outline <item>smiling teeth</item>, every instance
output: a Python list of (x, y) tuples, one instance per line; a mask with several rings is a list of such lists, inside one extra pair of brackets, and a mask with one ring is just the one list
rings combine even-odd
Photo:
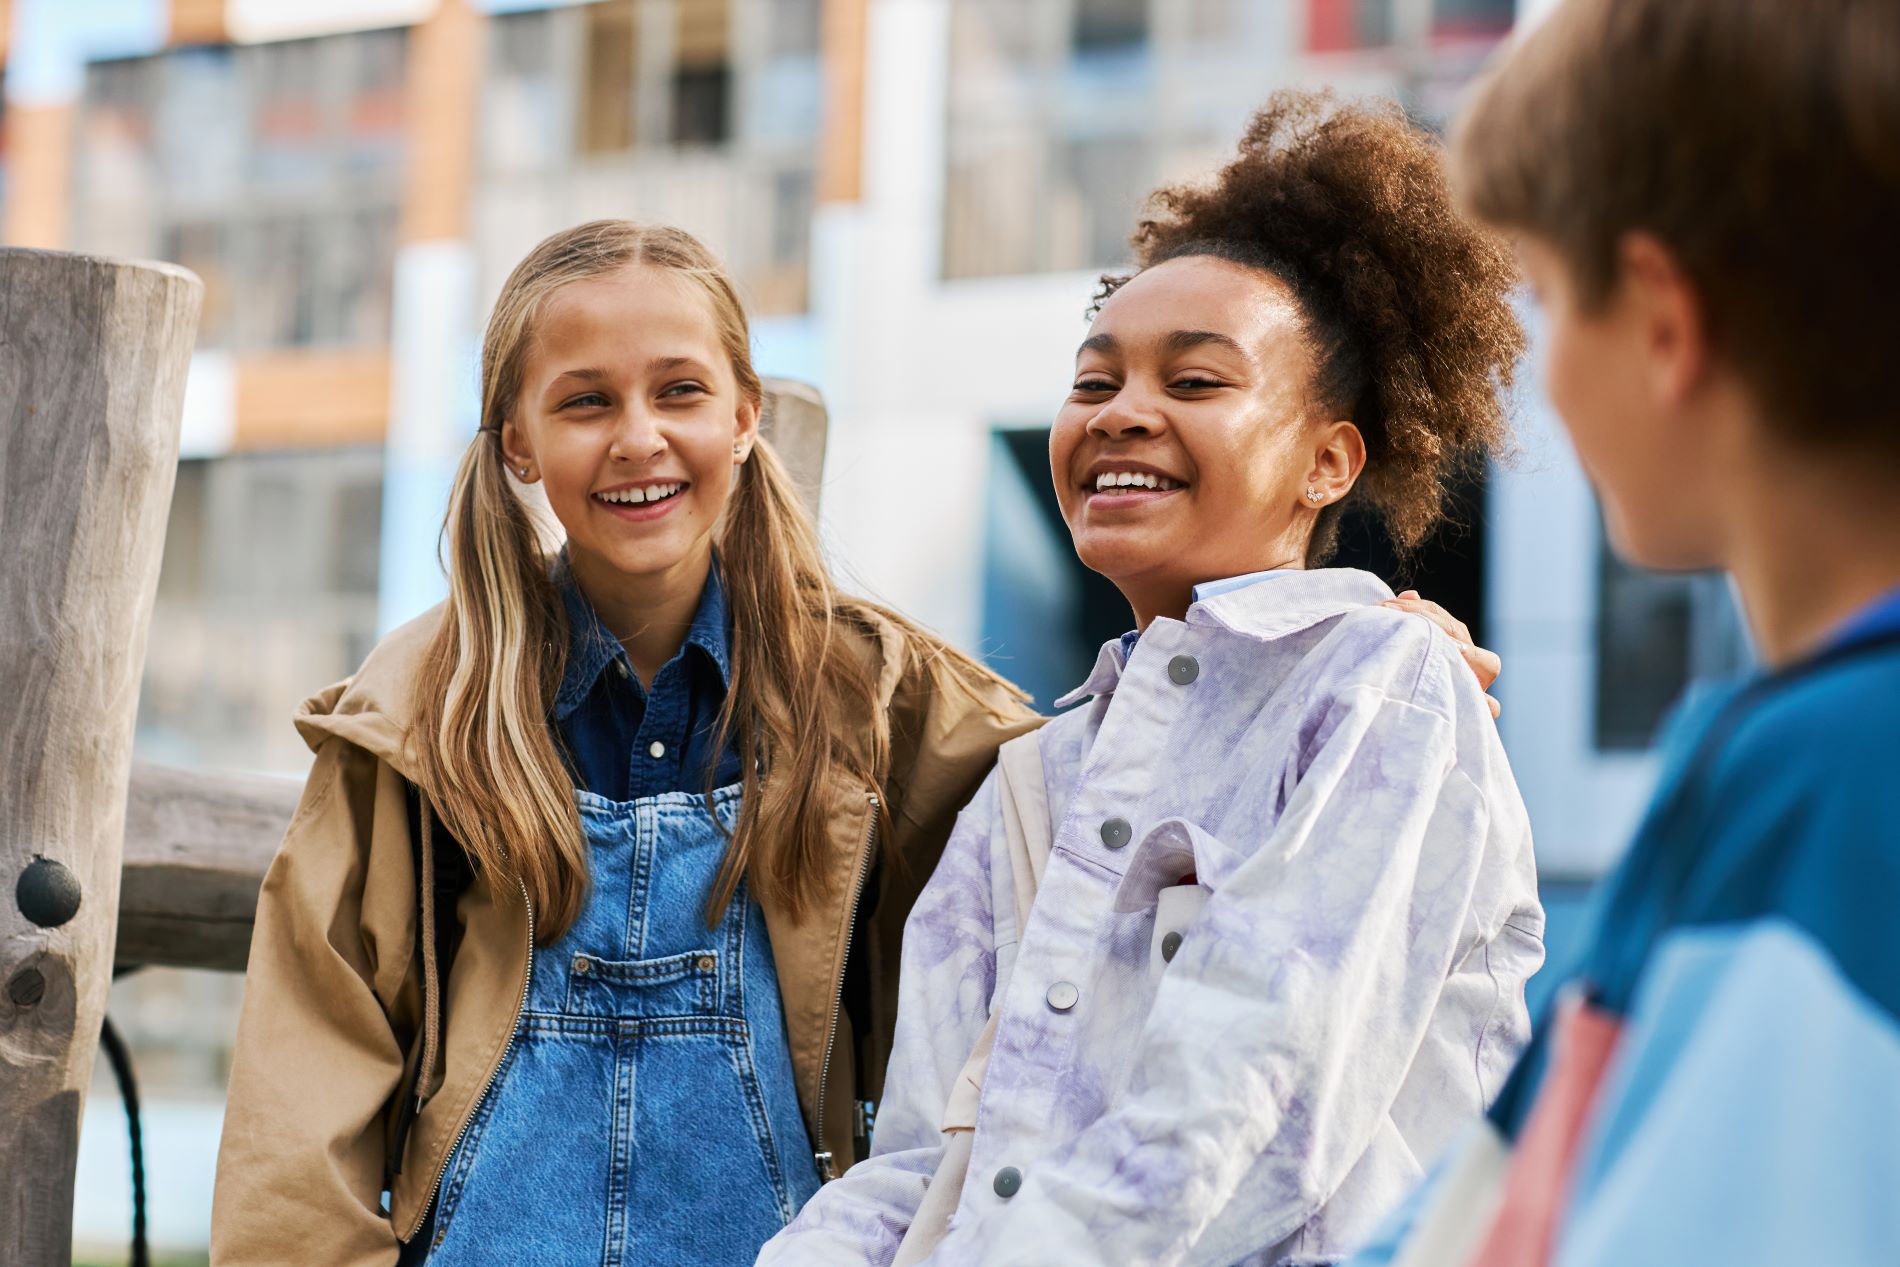
[(1097, 492), (1126, 487), (1171, 491), (1184, 487), (1182, 482), (1150, 473), (1122, 472), (1103, 472), (1096, 477), (1095, 487)]
[(634, 488), (610, 492), (597, 493), (595, 496), (604, 501), (617, 504), (639, 504), (659, 501), (675, 495), (684, 487), (682, 483), (669, 483), (640, 488)]

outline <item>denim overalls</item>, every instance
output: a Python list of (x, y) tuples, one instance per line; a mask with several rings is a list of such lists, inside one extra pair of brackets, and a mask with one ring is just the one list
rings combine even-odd
[[(526, 1005), (494, 1082), (450, 1156), (434, 1210), (405, 1261), (438, 1264), (537, 1263), (746, 1265), (819, 1186), (796, 1093), (773, 958), (762, 913), (742, 886), (714, 928), (706, 927), (705, 904), (741, 805), (734, 755), (698, 753), (726, 648), (724, 602), (714, 571), (686, 648), (660, 672), (646, 698), (619, 670), (619, 645), (594, 642), (592, 612), (566, 580), (576, 644), (555, 713), (584, 789), (575, 791), (590, 858), (590, 887), (580, 919), (558, 942), (535, 950)], [(714, 794), (716, 824), (700, 790), (650, 788), (693, 780), (701, 788), (709, 759), (726, 785)], [(597, 788), (635, 794), (612, 800)]]

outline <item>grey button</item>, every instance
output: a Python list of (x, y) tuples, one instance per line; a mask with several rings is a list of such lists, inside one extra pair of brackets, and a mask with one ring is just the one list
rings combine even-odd
[(650, 756), (655, 759), (659, 759), (664, 757), (666, 752), (666, 747), (661, 741), (655, 741), (650, 744), (649, 751)]
[(1184, 686), (1192, 683), (1197, 679), (1199, 672), (1198, 662), (1193, 656), (1184, 654), (1173, 657), (1169, 662), (1168, 671), (1170, 678), (1175, 684)]
[(1000, 1169), (996, 1174), (993, 1181), (993, 1189), (998, 1196), (1006, 1199), (1014, 1196), (1021, 1189), (1022, 1177), (1018, 1167), (1007, 1166)]
[(1164, 962), (1170, 962), (1178, 951), (1183, 941), (1183, 934), (1177, 931), (1172, 931), (1164, 936), (1161, 945), (1161, 954)]
[(1045, 998), (1052, 1009), (1059, 1012), (1068, 1012), (1079, 1002), (1079, 988), (1072, 983), (1067, 981), (1057, 981), (1049, 989)]
[(615, 659), (614, 664), (615, 670), (622, 679), (627, 679), (630, 675), (630, 669), (626, 661), (622, 659)]
[(1100, 828), (1100, 836), (1105, 846), (1111, 849), (1121, 849), (1129, 843), (1132, 837), (1132, 826), (1123, 818), (1112, 818), (1103, 822)]

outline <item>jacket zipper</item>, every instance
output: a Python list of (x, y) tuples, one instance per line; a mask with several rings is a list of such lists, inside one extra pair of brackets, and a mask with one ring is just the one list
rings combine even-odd
[[(405, 1241), (413, 1238), (419, 1231), (438, 1195), (448, 1167), (469, 1129), (477, 1112), (500, 1072), (512, 1048), (529, 995), (532, 978), (535, 940), (535, 915), (525, 882), (518, 877), (528, 921), (527, 962), (516, 1010), (500, 1057), (488, 1075), (449, 1149), (445, 1153), (428, 1195)], [(438, 1228), (438, 1236), (445, 1229)]]
[(820, 1073), (820, 1083), (817, 1099), (817, 1146), (813, 1155), (821, 1182), (829, 1182), (838, 1176), (833, 1153), (824, 1146), (825, 1112), (830, 1066), (835, 1046), (845, 987), (846, 970), (855, 930), (856, 916), (877, 843), (880, 800), (876, 792), (866, 792), (870, 814), (866, 847), (859, 866), (847, 915), (843, 956), (840, 960), (837, 987), (832, 1007)]

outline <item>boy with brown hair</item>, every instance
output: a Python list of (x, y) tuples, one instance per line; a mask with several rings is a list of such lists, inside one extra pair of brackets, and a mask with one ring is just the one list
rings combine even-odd
[(1455, 180), (1467, 211), (1512, 236), (1544, 313), (1548, 391), (1601, 498), (1613, 545), (1632, 563), (1663, 569), (1722, 568), (1732, 572), (1766, 668), (1752, 680), (1688, 701), (1672, 729), (1661, 788), (1621, 867), (1606, 883), (1587, 954), (1488, 1117), (1486, 1130), (1455, 1154), (1368, 1263), (1537, 1267), (1542, 1264), (1892, 1262), (1900, 1244), (1900, 616), (1900, 318), (1900, 5), (1891, 0), (1566, 0), (1487, 76), (1456, 131)]

